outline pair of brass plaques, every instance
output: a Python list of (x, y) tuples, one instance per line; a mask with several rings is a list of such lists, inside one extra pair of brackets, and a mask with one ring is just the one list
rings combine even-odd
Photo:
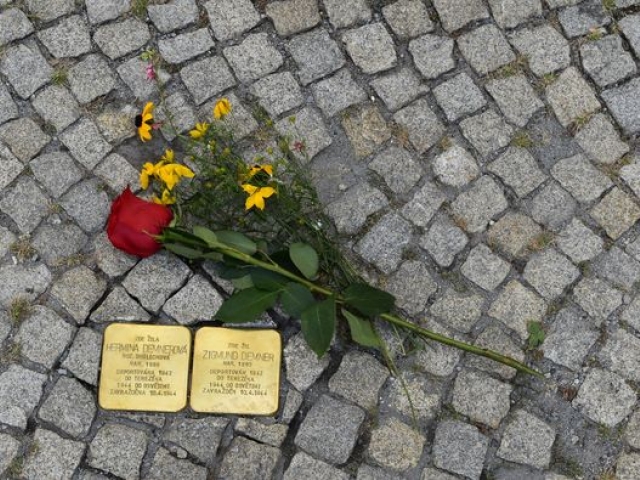
[(193, 355), (190, 397), (190, 406), (195, 412), (228, 414), (274, 415), (278, 408), (281, 356), (281, 338), (278, 332), (271, 330), (244, 330), (215, 327), (203, 327), (196, 332), (192, 355), (190, 329), (180, 326), (142, 325), (135, 324), (112, 324), (105, 328), (99, 389), (99, 405), (105, 409), (139, 411), (178, 412), (187, 406), (190, 361)]

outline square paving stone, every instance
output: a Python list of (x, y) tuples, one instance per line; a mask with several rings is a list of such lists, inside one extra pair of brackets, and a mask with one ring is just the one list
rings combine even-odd
[(262, 105), (272, 118), (278, 117), (287, 111), (300, 106), (304, 101), (300, 88), (293, 75), (289, 72), (283, 72), (270, 75), (263, 78), (253, 84), (251, 91), (259, 100), (260, 105)]
[(2, 200), (0, 200), (0, 210), (12, 218), (22, 233), (29, 233), (33, 231), (44, 217), (49, 213), (49, 200), (42, 192), (32, 179), (28, 178), (21, 179), (11, 188), (7, 191), (5, 190)]
[(142, 431), (120, 424), (108, 423), (100, 428), (89, 445), (87, 462), (89, 466), (125, 478), (138, 479), (143, 457), (147, 448), (147, 435)]
[(500, 109), (508, 120), (520, 127), (524, 127), (529, 121), (534, 114), (544, 106), (543, 102), (539, 99), (532, 87), (524, 75), (514, 75), (516, 76), (493, 80), (488, 83), (484, 86), (497, 103)]
[(394, 121), (404, 128), (408, 134), (409, 140), (420, 155), (436, 144), (445, 133), (445, 128), (436, 115), (429, 107), (427, 102), (424, 98), (420, 98), (411, 104), (395, 113), (393, 117)]
[(98, 55), (94, 54), (86, 57), (80, 62), (69, 69), (68, 76), (68, 80), (71, 90), (77, 99), (82, 104), (88, 103), (99, 97), (108, 94), (116, 85), (116, 79), (107, 63)]
[(556, 180), (580, 202), (584, 203), (588, 203), (598, 198), (605, 191), (614, 185), (609, 178), (596, 168), (582, 155), (577, 155), (572, 157), (561, 160), (552, 168), (551, 173)]
[(38, 93), (32, 101), (32, 105), (44, 120), (46, 122), (54, 126), (57, 131), (60, 132), (73, 123), (79, 118), (80, 114), (78, 103), (70, 92), (64, 86), (53, 85)]
[(482, 0), (434, 0), (433, 3), (435, 8), (442, 23), (443, 28), (449, 32), (455, 31), (476, 20), (480, 20), (489, 17), (489, 13)]
[(640, 379), (640, 373), (637, 368), (638, 362), (640, 362), (640, 339), (633, 334), (626, 331), (621, 328), (608, 337), (605, 346), (599, 353), (598, 357), (602, 365), (629, 380), (637, 383)]
[(150, 319), (150, 315), (134, 300), (130, 297), (122, 287), (116, 286), (102, 302), (99, 307), (92, 311), (90, 318), (93, 321), (98, 323), (103, 322), (112, 322), (116, 321), (121, 322), (145, 322)]
[(66, 377), (60, 377), (50, 392), (39, 410), (38, 415), (40, 419), (50, 423), (76, 438), (85, 436), (89, 431), (96, 412), (95, 400), (92, 393), (76, 380)]
[(619, 172), (619, 175), (637, 196), (640, 195), (640, 164), (635, 157), (633, 163), (629, 165), (625, 165)]
[(57, 315), (54, 311), (42, 306), (38, 305), (33, 307), (31, 313), (22, 323), (14, 341), (21, 345), (21, 355), (36, 363), (41, 364), (50, 370), (71, 341), (75, 328)]
[(272, 477), (279, 461), (281, 453), (277, 448), (260, 444), (242, 437), (235, 437), (228, 449), (221, 463), (220, 477), (229, 480), (260, 480)]
[(178, 64), (200, 55), (211, 50), (214, 46), (214, 42), (207, 28), (201, 29), (157, 41), (160, 54), (164, 60), (171, 64)]
[(388, 408), (390, 412), (397, 412), (409, 419), (412, 417), (412, 406), (409, 400), (410, 395), (416, 417), (419, 421), (423, 422), (432, 420), (438, 414), (440, 407), (440, 398), (442, 394), (441, 388), (436, 384), (420, 374), (407, 374), (404, 379), (404, 384), (396, 378), (391, 378), (386, 390), (385, 400), (382, 401), (381, 406), (385, 411)]
[[(425, 264), (416, 260), (409, 260), (404, 262), (395, 274), (391, 277), (386, 285), (386, 290), (396, 298), (396, 306), (411, 315), (416, 315), (422, 312), (425, 308), (430, 297), (436, 292), (438, 287)], [(416, 278), (420, 278), (420, 282), (415, 281)]]
[(540, 170), (534, 157), (524, 148), (510, 147), (506, 152), (488, 166), (489, 171), (497, 175), (509, 186), (513, 189), (518, 197), (524, 197), (530, 193), (546, 180), (547, 176)]
[[(116, 59), (141, 48), (150, 40), (150, 35), (149, 30), (146, 24), (134, 18), (128, 18), (123, 21), (114, 23), (99, 27), (93, 35), (93, 39), (103, 52), (111, 59)], [(192, 43), (184, 46), (193, 47)], [(165, 60), (169, 61), (164, 55)]]
[(327, 213), (334, 222), (338, 231), (342, 233), (352, 234), (357, 232), (365, 223), (368, 217), (390, 204), (385, 195), (379, 190), (366, 183), (361, 183), (352, 187), (343, 194), (342, 197), (331, 203), (326, 208)]
[(8, 434), (0, 433), (0, 472), (4, 472), (12, 463), (17, 456), (21, 446), (21, 443)]
[(460, 269), (461, 273), (467, 278), (482, 288), (488, 291), (493, 291), (499, 286), (506, 277), (510, 270), (510, 264), (495, 254), (484, 244), (480, 244), (471, 250), (465, 262)]
[(617, 82), (633, 74), (637, 71), (636, 65), (631, 55), (623, 48), (621, 38), (617, 35), (609, 35), (598, 40), (586, 43), (580, 48), (580, 52), (583, 67), (591, 77), (601, 88)]
[(404, 471), (416, 467), (419, 463), (426, 440), (424, 436), (416, 430), (394, 418), (391, 418), (381, 425), (375, 428), (371, 434), (371, 438), (368, 449), (368, 455), (377, 463), (387, 468), (399, 471)]
[[(286, 118), (276, 123), (276, 129), (290, 141), (290, 149), (294, 146), (296, 141), (302, 142), (304, 146), (304, 152), (297, 153), (294, 148), (293, 150), (298, 160), (304, 163), (309, 159), (313, 159), (319, 153), (332, 144), (332, 139), (328, 131), (320, 114), (315, 110), (307, 107), (297, 112), (291, 117)], [(290, 121), (293, 116), (294, 121)]]
[(433, 450), (433, 457), (435, 466), (453, 473), (459, 474), (475, 480), (479, 480), (483, 467), (486, 453), (489, 443), (489, 439), (480, 433), (476, 427), (457, 421), (446, 420), (439, 423), (436, 429)]
[(615, 240), (631, 228), (640, 217), (640, 208), (630, 196), (616, 186), (590, 211), (590, 215), (603, 227), (609, 236)]
[(501, 321), (504, 325), (513, 330), (524, 340), (528, 337), (528, 331), (527, 327), (529, 322), (539, 322), (543, 319), (547, 306), (544, 300), (516, 280), (511, 280), (500, 293), (498, 297), (492, 304), (487, 314)]
[(47, 377), (46, 375), (27, 369), (17, 364), (10, 364), (7, 370), (0, 374), (0, 423), (15, 427), (24, 431), (27, 426), (27, 419), (31, 414), (36, 406), (39, 402), (43, 392), (43, 387)]
[(438, 265), (442, 267), (449, 267), (454, 261), (457, 254), (461, 252), (468, 243), (468, 239), (464, 232), (459, 228), (455, 226), (448, 216), (443, 215), (438, 217), (432, 224), (429, 230), (420, 240), (420, 246), (428, 252)]
[(494, 429), (498, 428), (503, 418), (510, 412), (510, 395), (513, 389), (511, 385), (496, 380), (486, 374), (466, 369), (459, 373), (455, 381), (452, 400), (452, 405), (457, 412), (468, 417), (471, 421), (484, 424)]
[(618, 459), (616, 466), (616, 475), (619, 480), (632, 480), (636, 478), (640, 475), (640, 456), (636, 453), (622, 453)]
[(7, 79), (16, 91), (19, 96), (25, 99), (29, 97), (37, 90), (50, 81), (53, 70), (37, 48), (20, 44), (7, 49), (0, 60), (0, 71)]
[(97, 24), (112, 20), (122, 15), (130, 10), (130, 0), (85, 0), (85, 4), (89, 21), (93, 24)]
[(91, 41), (89, 29), (82, 17), (77, 15), (66, 18), (53, 27), (39, 31), (37, 35), (39, 39), (44, 45), (52, 56), (58, 58), (78, 57), (90, 51), (91, 49)]
[[(164, 105), (160, 106), (156, 112), (157, 119), (161, 122), (165, 122), (165, 126), (161, 127), (161, 131), (164, 137), (169, 141), (173, 140), (176, 136), (174, 128), (179, 132), (183, 133), (193, 128), (197, 120), (196, 113), (185, 95), (181, 92), (176, 92), (165, 98)], [(170, 114), (174, 129), (170, 127), (167, 121)]]
[(575, 67), (570, 67), (561, 73), (557, 80), (546, 88), (547, 99), (552, 107), (560, 123), (565, 127), (579, 118), (594, 112), (600, 108), (600, 103), (596, 97), (593, 90)]
[[(8, 229), (4, 227), (0, 227), (0, 258), (5, 256), (6, 254), (10, 252), (11, 246), (18, 238)], [(6, 313), (0, 313), (0, 317), (2, 320), (0, 320), (0, 341), (3, 341), (6, 336), (5, 333), (5, 329), (4, 320), (7, 319), (6, 317)], [(8, 330), (6, 332), (8, 335)]]
[(494, 110), (490, 109), (480, 114), (467, 118), (460, 122), (460, 126), (464, 136), (476, 149), (482, 156), (486, 156), (495, 151), (507, 146), (510, 142), (513, 132), (513, 128), (498, 114)]
[(185, 325), (194, 323), (198, 321), (205, 321), (211, 319), (217, 312), (224, 300), (214, 287), (203, 277), (199, 275), (194, 275), (185, 286), (168, 300), (163, 307), (163, 311), (172, 317), (179, 323)]
[(17, 107), (15, 103), (12, 99), (11, 95), (4, 84), (0, 84), (0, 124), (4, 123), (7, 121), (18, 117), (18, 111)]
[(19, 118), (0, 126), (0, 141), (7, 145), (16, 157), (25, 163), (36, 155), (48, 144), (51, 139), (48, 135), (44, 133), (34, 121), (29, 118)]
[[(558, 364), (575, 371), (580, 371), (585, 357), (600, 335), (595, 323), (585, 315), (580, 313), (575, 309), (565, 308), (557, 314), (545, 339), (543, 347), (545, 357)], [(580, 332), (579, 336), (575, 332)]]
[[(456, 367), (460, 361), (462, 355), (460, 350), (432, 341), (424, 342), (425, 348), (417, 351), (414, 357), (412, 366), (416, 371), (429, 373), (438, 377), (448, 377), (455, 371)], [(453, 331), (443, 326), (432, 320), (423, 321), (423, 326), (433, 331), (442, 335), (453, 336)]]
[(239, 80), (244, 83), (249, 83), (254, 81), (277, 70), (283, 63), (283, 58), (279, 51), (273, 46), (267, 33), (257, 33), (248, 35), (243, 42), (236, 46), (231, 46), (224, 49), (224, 55), (229, 62)]
[(251, 1), (247, 0), (213, 0), (203, 4), (207, 10), (209, 19), (215, 36), (219, 41), (229, 40), (249, 30), (259, 23), (261, 17), (254, 7)]
[(27, 0), (27, 5), (29, 12), (37, 17), (42, 22), (47, 22), (68, 14), (72, 12), (75, 8), (75, 2), (72, 0)]
[(470, 189), (460, 194), (451, 205), (453, 214), (461, 223), (461, 227), (469, 233), (483, 232), (490, 220), (508, 208), (508, 203), (499, 185), (490, 177), (485, 175), (474, 182)]
[(274, 24), (277, 33), (282, 36), (287, 36), (310, 29), (317, 25), (321, 20), (318, 9), (317, 0), (285, 0), (269, 3), (266, 7), (266, 14), (270, 17)]
[[(121, 283), (125, 289), (146, 308), (154, 312), (158, 311), (171, 295), (183, 285), (191, 273), (188, 267), (175, 256), (163, 252), (141, 260)], [(153, 281), (148, 280), (153, 277)]]
[(38, 228), (32, 238), (31, 244), (39, 253), (41, 258), (49, 265), (53, 267), (63, 266), (69, 261), (84, 247), (87, 242), (88, 238), (80, 228), (72, 223), (53, 223), (50, 224), (45, 223)]
[(432, 169), (439, 181), (447, 185), (455, 187), (463, 187), (478, 177), (480, 173), (478, 166), (474, 158), (463, 148), (454, 144), (439, 155), (432, 161)]
[(459, 331), (469, 333), (482, 314), (482, 306), (485, 300), (480, 295), (472, 294), (471, 295), (458, 293), (453, 289), (448, 289), (445, 294), (434, 302), (430, 310), (432, 315), (441, 319), (449, 326)]
[(163, 448), (159, 448), (156, 452), (153, 462), (146, 478), (150, 479), (169, 478), (187, 478), (191, 480), (206, 480), (208, 473), (206, 468), (201, 466), (196, 465), (187, 460), (181, 460), (171, 455), (167, 449)]
[(511, 257), (517, 257), (528, 253), (528, 248), (531, 244), (542, 232), (542, 228), (529, 217), (519, 212), (508, 212), (493, 225), (490, 228), (487, 236), (489, 244), (496, 247), (501, 251)]
[(313, 385), (319, 377), (329, 365), (329, 359), (327, 355), (320, 358), (309, 348), (301, 333), (290, 339), (284, 349), (284, 360), (286, 369), (287, 379), (298, 391), (303, 392)]
[[(456, 480), (458, 477), (445, 473), (440, 470), (428, 467), (423, 470), (421, 475), (420, 480)], [(380, 480), (385, 480), (381, 478)], [(373, 480), (378, 480), (377, 478)]]
[[(138, 99), (146, 101), (156, 92), (156, 83), (148, 80), (146, 74), (146, 69), (147, 63), (136, 56), (117, 66), (117, 71), (120, 77)], [(164, 73), (161, 69), (158, 73), (162, 76)]]
[(83, 177), (83, 173), (76, 165), (72, 158), (67, 154), (63, 152), (54, 152), (40, 155), (31, 161), (29, 165), (35, 177), (48, 191), (52, 195), (57, 198), (66, 192), (72, 185), (76, 183)]
[(556, 244), (561, 251), (571, 258), (574, 263), (581, 263), (592, 259), (602, 252), (604, 241), (579, 220), (574, 218), (565, 229), (560, 232), (556, 238)]
[(563, 69), (569, 66), (571, 61), (570, 54), (570, 47), (568, 41), (554, 28), (547, 23), (537, 27), (530, 27), (519, 30), (511, 34), (509, 37), (510, 42), (518, 51), (522, 55), (526, 56), (529, 67), (534, 74), (540, 77), (558, 70)]
[(551, 182), (542, 188), (529, 204), (530, 213), (535, 221), (546, 226), (551, 230), (556, 231), (561, 228), (564, 223), (572, 217), (577, 206), (577, 203), (570, 194), (563, 189), (555, 182)]
[(338, 29), (369, 21), (371, 18), (371, 10), (365, 0), (324, 0), (323, 2), (331, 23), (334, 28)]
[(410, 221), (417, 226), (422, 227), (426, 226), (447, 198), (433, 183), (426, 182), (415, 194), (411, 200), (405, 205), (401, 211), (402, 216)]
[(498, 28), (494, 24), (489, 24), (480, 27), (459, 37), (457, 41), (463, 56), (478, 74), (485, 75), (511, 62), (515, 61), (516, 57), (508, 43)]
[(632, 48), (636, 55), (640, 54), (640, 15), (629, 15), (621, 19), (618, 23), (620, 29)]
[(579, 270), (565, 257), (553, 249), (549, 249), (532, 257), (527, 264), (524, 271), (524, 279), (532, 285), (545, 299), (550, 300), (562, 294), (566, 287), (579, 278), (580, 274)]
[(393, 72), (375, 79), (370, 82), (371, 85), (390, 111), (395, 111), (409, 103), (419, 95), (429, 90), (427, 85), (421, 85), (420, 80), (412, 70), (407, 67), (397, 72)]
[(513, 28), (526, 21), (532, 17), (542, 15), (542, 5), (540, 0), (489, 0), (491, 10), (497, 24), (503, 28)]
[(574, 289), (573, 294), (576, 302), (593, 318), (599, 323), (608, 318), (610, 314), (618, 308), (622, 303), (623, 295), (619, 290), (611, 287), (605, 282), (597, 278), (585, 278), (578, 283)]
[[(519, 361), (524, 362), (525, 355), (521, 347), (512, 339), (511, 335), (506, 333), (502, 327), (497, 324), (489, 324), (476, 339), (474, 344), (479, 347), (501, 352), (501, 353)], [(478, 356), (474, 356), (469, 358), (468, 366), (477, 368), (490, 373), (496, 374), (505, 379), (509, 380), (514, 378), (517, 372), (515, 369), (483, 357)]]
[(423, 2), (419, 0), (400, 0), (382, 8), (382, 12), (386, 21), (389, 25), (394, 33), (401, 39), (414, 38), (425, 33), (433, 31), (435, 26), (430, 18), (429, 13)]
[(32, 24), (24, 13), (19, 8), (8, 8), (0, 14), (0, 46), (3, 46), (15, 40), (23, 38), (33, 33), (34, 29)]
[(257, 420), (242, 418), (237, 421), (234, 430), (237, 432), (262, 443), (276, 447), (280, 447), (286, 438), (288, 431), (288, 426), (281, 424), (268, 424)]
[(97, 385), (98, 377), (99, 363), (100, 359), (96, 352), (100, 352), (102, 347), (102, 335), (94, 330), (82, 327), (78, 331), (71, 348), (67, 356), (62, 363), (62, 367), (69, 370), (75, 377), (83, 381), (92, 385)]
[(62, 305), (65, 309), (79, 324), (83, 324), (88, 316), (91, 310), (101, 297), (106, 289), (106, 282), (85, 266), (79, 266), (64, 273), (61, 278), (56, 281), (53, 286), (51, 292), (52, 297)]
[(384, 273), (388, 274), (394, 271), (398, 266), (402, 259), (404, 248), (408, 245), (411, 240), (412, 232), (412, 226), (406, 220), (394, 213), (389, 213), (376, 223), (362, 239), (355, 245), (355, 250), (364, 260), (373, 264)]
[(150, 5), (147, 6), (147, 12), (151, 21), (159, 32), (166, 33), (186, 27), (196, 22), (199, 16), (198, 7), (195, 0), (174, 0), (168, 4)]
[(107, 234), (104, 232), (95, 237), (93, 244), (93, 250), (97, 265), (102, 271), (110, 277), (116, 277), (122, 275), (134, 266), (137, 262), (137, 258), (127, 254), (115, 248), (108, 239)]
[(614, 126), (604, 114), (595, 114), (589, 121), (575, 136), (577, 142), (591, 160), (600, 164), (612, 164), (629, 151), (629, 147), (627, 143), (622, 141)]
[(372, 74), (393, 68), (396, 64), (397, 59), (393, 40), (382, 23), (374, 23), (355, 29), (346, 32), (342, 35), (342, 39), (345, 44), (347, 52), (356, 65), (365, 73)]
[(633, 389), (617, 374), (601, 369), (595, 368), (588, 373), (573, 402), (572, 406), (580, 411), (584, 415), (594, 421), (613, 428), (625, 419), (632, 411), (637, 400), (637, 396)]
[(369, 168), (377, 173), (384, 178), (386, 184), (394, 193), (399, 194), (407, 193), (420, 180), (422, 173), (422, 168), (418, 162), (414, 160), (411, 154), (406, 150), (402, 148), (394, 146), (390, 146), (376, 156), (369, 164)]
[(607, 280), (611, 283), (625, 290), (631, 290), (636, 282), (640, 279), (640, 263), (632, 257), (616, 246), (614, 246), (608, 251), (600, 255), (593, 263), (594, 270), (598, 276)]
[(103, 139), (94, 123), (90, 119), (82, 119), (72, 127), (64, 131), (60, 137), (64, 145), (67, 147), (74, 158), (89, 170), (93, 169), (106, 155), (111, 150), (111, 146)]
[(313, 94), (318, 105), (325, 115), (330, 117), (352, 105), (362, 102), (367, 98), (365, 91), (354, 81), (348, 70), (343, 69), (331, 77), (312, 85)]
[(419, 72), (427, 79), (434, 79), (446, 72), (455, 68), (455, 61), (453, 57), (453, 53), (454, 41), (447, 37), (435, 35), (425, 35), (409, 42), (409, 49), (415, 65)]
[(640, 78), (635, 78), (630, 81), (618, 87), (607, 90), (601, 94), (604, 101), (616, 120), (622, 128), (626, 134), (634, 134), (640, 132), (640, 119), (637, 114), (640, 109)]
[(480, 90), (466, 73), (461, 73), (434, 88), (433, 93), (438, 103), (443, 110), (450, 121), (453, 121), (466, 114), (472, 113), (481, 108), (487, 103)]
[(347, 474), (324, 462), (317, 460), (303, 452), (298, 452), (293, 458), (284, 474), (283, 480), (297, 480), (303, 478), (312, 478), (316, 480), (347, 480), (350, 478)]
[(497, 456), (511, 462), (529, 465), (539, 469), (548, 469), (551, 459), (553, 445), (555, 440), (556, 432), (554, 428), (537, 417), (523, 410), (517, 410), (507, 425), (498, 450)]
[(139, 182), (139, 173), (124, 157), (114, 153), (105, 158), (94, 170), (94, 173), (104, 181), (110, 188), (116, 192), (121, 192), (129, 185), (133, 186), (135, 191)]
[(71, 478), (75, 470), (77, 469), (84, 454), (85, 446), (82, 442), (78, 442), (65, 439), (50, 431), (41, 428), (37, 428), (34, 437), (33, 442), (38, 447), (33, 454), (28, 456), (23, 468), (23, 472), (27, 478), (37, 478), (41, 479), (50, 478)]
[(637, 449), (640, 444), (640, 412), (636, 411), (631, 418), (627, 426), (625, 434), (625, 438), (631, 447)]
[(289, 52), (299, 67), (298, 76), (302, 84), (306, 85), (339, 69), (344, 65), (344, 57), (338, 45), (328, 34), (322, 27), (318, 29), (293, 37), (286, 45)]
[(323, 395), (313, 406), (309, 411), (300, 426), (294, 442), (297, 447), (327, 462), (338, 465), (346, 463), (352, 452), (358, 437), (359, 429), (365, 418), (365, 412), (360, 408), (337, 400), (327, 395)]
[(558, 19), (562, 26), (566, 36), (572, 38), (588, 34), (592, 29), (607, 25), (611, 22), (611, 18), (599, 0), (589, 0), (577, 5), (561, 10), (558, 15)]
[(22, 297), (32, 302), (47, 289), (51, 282), (52, 276), (50, 272), (45, 265), (41, 264), (27, 266), (10, 264), (0, 267), (0, 304), (8, 310), (13, 299), (17, 297)]
[(373, 153), (378, 147), (391, 138), (391, 132), (387, 125), (385, 120), (375, 106), (369, 105), (353, 109), (343, 118), (342, 123), (344, 129), (357, 157), (360, 158), (366, 157)]
[(387, 368), (382, 365), (373, 357), (367, 354), (355, 352), (350, 352), (343, 357), (338, 370), (329, 381), (329, 388), (332, 393), (337, 394), (357, 404), (366, 409), (374, 408), (378, 403), (379, 391), (389, 375)]
[(86, 180), (72, 187), (60, 200), (60, 204), (63, 208), (85, 232), (92, 233), (99, 231), (104, 227), (110, 211), (110, 201), (103, 189), (99, 188), (99, 182), (93, 179), (91, 180)]
[(216, 453), (221, 442), (224, 431), (230, 421), (225, 418), (221, 418), (209, 417), (211, 418), (193, 419), (174, 419), (171, 425), (163, 435), (163, 439), (176, 444), (184, 448), (192, 455), (202, 462), (209, 464), (215, 461)]

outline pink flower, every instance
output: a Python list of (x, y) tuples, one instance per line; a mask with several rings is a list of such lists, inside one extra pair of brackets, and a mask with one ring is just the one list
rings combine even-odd
[(146, 68), (146, 72), (147, 80), (149, 81), (153, 81), (157, 78), (153, 63), (148, 63), (148, 64)]

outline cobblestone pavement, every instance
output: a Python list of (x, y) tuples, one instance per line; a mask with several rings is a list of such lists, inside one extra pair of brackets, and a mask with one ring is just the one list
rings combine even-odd
[[(260, 0), (186, 0), (156, 1), (126, 0), (0, 0), (0, 391), (0, 477), (37, 479), (421, 479), (612, 479), (640, 479), (640, 224), (640, 157), (636, 153), (640, 121), (640, 0)], [(318, 361), (293, 327), (285, 328), (283, 403), (275, 418), (234, 418), (187, 413), (161, 415), (116, 413), (97, 408), (96, 389), (102, 331), (111, 320), (203, 324), (219, 304), (225, 289), (208, 268), (191, 268), (173, 255), (159, 254), (139, 262), (112, 249), (103, 229), (111, 201), (129, 182), (136, 185), (138, 167), (164, 150), (161, 137), (144, 146), (137, 140), (131, 119), (154, 93), (139, 55), (144, 48), (157, 49), (168, 65), (160, 74), (168, 83), (167, 108), (183, 129), (210, 115), (212, 102), (224, 95), (232, 99), (238, 131), (250, 132), (257, 126), (251, 114), (260, 104), (284, 133), (293, 128), (287, 118), (296, 115), (295, 133), (308, 141), (313, 177), (346, 248), (373, 281), (395, 293), (403, 310), (424, 326), (525, 360), (546, 374), (542, 381), (442, 346), (402, 344), (389, 332), (418, 417), (414, 423), (406, 395), (373, 352), (360, 351), (338, 338), (328, 356)], [(538, 348), (528, 343), (530, 322), (541, 322), (547, 337)], [(28, 317), (15, 322), (28, 304)]]

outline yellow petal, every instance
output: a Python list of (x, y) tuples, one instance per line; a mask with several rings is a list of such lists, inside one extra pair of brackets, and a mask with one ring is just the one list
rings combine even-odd
[(227, 98), (221, 98), (216, 104), (213, 111), (214, 116), (216, 119), (220, 119), (230, 113), (231, 109), (231, 104)]
[(264, 198), (268, 198), (273, 195), (277, 191), (274, 188), (270, 187), (262, 187), (259, 192), (260, 196)]
[(141, 188), (144, 190), (148, 189), (149, 183), (149, 177), (148, 173), (143, 170), (144, 171), (141, 171), (139, 180)]
[(242, 187), (243, 190), (247, 193), (251, 195), (253, 195), (256, 191), (258, 188), (258, 187), (248, 184), (243, 184)]
[(164, 154), (161, 158), (161, 162), (162, 161), (166, 163), (173, 163), (174, 161), (174, 151), (171, 149), (166, 149)]
[(143, 124), (138, 128), (138, 133), (141, 140), (141, 141), (145, 142), (151, 140), (152, 137), (150, 131), (151, 133), (151, 126), (145, 123), (141, 123)]
[(261, 166), (262, 170), (266, 172), (269, 176), (273, 176), (273, 166), (269, 164), (266, 164)]
[(246, 210), (250, 210), (255, 204), (255, 197), (252, 195), (251, 195), (246, 199), (245, 204), (245, 208)]
[(174, 168), (174, 173), (180, 177), (194, 178), (194, 172), (192, 171), (187, 167), (183, 165), (176, 164)]
[(252, 197), (256, 197), (255, 198), (254, 202), (256, 207), (261, 210), (264, 210), (265, 206), (265, 203), (263, 197), (259, 194), (261, 193), (257, 193)]

